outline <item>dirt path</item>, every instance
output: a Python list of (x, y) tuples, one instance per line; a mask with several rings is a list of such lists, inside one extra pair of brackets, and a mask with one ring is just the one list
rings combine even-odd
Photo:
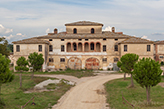
[[(104, 88), (103, 84), (108, 81), (111, 80), (124, 77), (122, 76), (124, 75), (116, 74), (112, 74), (108, 75), (102, 75), (91, 77), (86, 77), (79, 79), (75, 77), (69, 76), (57, 75), (60, 77), (68, 80), (69, 78), (72, 81), (77, 82), (77, 85), (69, 90), (65, 95), (61, 97), (58, 103), (59, 104), (54, 105), (52, 109), (108, 109), (110, 108), (106, 108), (106, 100), (104, 92)], [(51, 75), (47, 76), (48, 77)], [(54, 76), (56, 76), (55, 74)], [(56, 78), (58, 78), (57, 76)], [(52, 75), (51, 76), (52, 78)]]

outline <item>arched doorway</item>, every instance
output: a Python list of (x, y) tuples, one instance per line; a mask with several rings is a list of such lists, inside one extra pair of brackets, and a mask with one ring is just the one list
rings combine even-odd
[(67, 52), (71, 52), (71, 43), (67, 43)]
[(68, 63), (68, 68), (73, 69), (81, 69), (82, 67), (82, 62), (79, 58), (75, 57), (73, 57), (69, 59), (67, 65)]
[(89, 58), (86, 60), (85, 67), (87, 69), (99, 69), (99, 60), (96, 58)]

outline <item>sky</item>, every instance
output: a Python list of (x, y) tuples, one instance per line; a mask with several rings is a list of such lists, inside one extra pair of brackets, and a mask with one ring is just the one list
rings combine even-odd
[(111, 27), (115, 27), (117, 32), (122, 32), (127, 35), (139, 37), (154, 41), (160, 40), (164, 40), (164, 0), (0, 0), (0, 37), (5, 37), (9, 43), (16, 41), (33, 37), (45, 35), (50, 32), (53, 32), (54, 28), (57, 28), (60, 33), (66, 30), (65, 25), (66, 23), (70, 23), (78, 21), (91, 21), (100, 23), (104, 23), (103, 30), (110, 31)]

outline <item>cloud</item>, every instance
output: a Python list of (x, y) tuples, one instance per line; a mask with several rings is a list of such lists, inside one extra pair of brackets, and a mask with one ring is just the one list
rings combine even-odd
[(18, 33), (15, 35), (11, 34), (8, 36), (2, 36), (7, 39), (10, 44), (13, 40), (21, 40), (26, 37), (27, 37), (24, 33), (24, 36), (22, 33)]
[(102, 31), (112, 31), (110, 26), (108, 26)]
[(1, 23), (0, 25), (0, 34), (7, 34), (13, 32), (13, 29), (11, 29), (5, 28)]
[(22, 35), (22, 33), (18, 33), (15, 35)]
[(152, 33), (152, 35), (164, 35), (164, 33)]
[(148, 36), (145, 36), (145, 35), (140, 38), (150, 40), (152, 39), (148, 39)]
[(50, 29), (48, 28), (46, 31), (47, 34), (50, 33)]

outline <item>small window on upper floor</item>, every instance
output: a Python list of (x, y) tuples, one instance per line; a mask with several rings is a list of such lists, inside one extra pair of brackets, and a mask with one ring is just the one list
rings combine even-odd
[(42, 45), (40, 45), (38, 46), (39, 52), (42, 52)]
[(80, 41), (83, 39), (78, 39)]
[(118, 45), (115, 45), (114, 47), (114, 51), (118, 51)]
[(91, 31), (92, 35), (94, 32), (94, 28), (92, 28)]
[(16, 45), (16, 52), (20, 52), (20, 45)]
[(159, 56), (159, 58), (163, 58), (163, 56)]
[(151, 49), (150, 45), (147, 45), (147, 51), (151, 51)]
[(103, 52), (107, 51), (106, 50), (106, 45), (103, 45)]
[(116, 42), (118, 39), (115, 39)]
[(52, 52), (53, 50), (53, 46), (51, 45), (49, 45), (49, 52)]
[(61, 39), (61, 41), (64, 41), (64, 39)]
[(77, 29), (75, 27), (73, 30), (74, 35), (75, 34), (77, 33)]
[(124, 45), (124, 50), (126, 53), (127, 49), (127, 45)]
[(52, 39), (49, 39), (49, 41), (52, 41)]
[(106, 40), (106, 38), (103, 38), (103, 40)]
[(85, 41), (88, 41), (88, 39), (85, 39)]
[(65, 51), (64, 46), (65, 45), (61, 45), (61, 52), (64, 52)]

